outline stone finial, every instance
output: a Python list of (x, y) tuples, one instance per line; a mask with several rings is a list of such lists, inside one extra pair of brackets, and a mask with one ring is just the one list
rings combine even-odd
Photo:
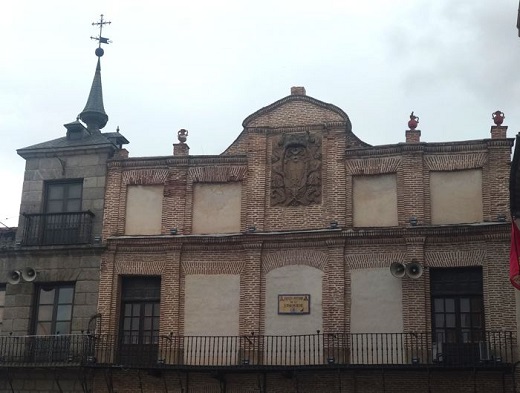
[(189, 154), (189, 147), (186, 143), (188, 134), (188, 130), (184, 129), (179, 129), (177, 137), (180, 143), (175, 143), (173, 144), (174, 148), (174, 153), (173, 151), (174, 156), (188, 156)]
[(493, 139), (503, 139), (507, 138), (507, 131), (508, 127), (507, 126), (503, 126), (502, 124), (505, 118), (504, 113), (499, 110), (496, 111), (492, 113), (492, 118), (495, 124), (494, 126), (491, 126), (491, 131), (490, 131), (492, 140)]
[(189, 130), (184, 129), (180, 129), (178, 132), (178, 136), (177, 136), (180, 143), (185, 143), (187, 141), (188, 131)]
[(419, 122), (419, 117), (414, 115), (414, 114), (413, 110), (410, 115), (410, 120), (408, 121), (408, 125), (409, 129), (405, 131), (405, 135), (406, 143), (420, 143), (421, 130), (416, 130)]
[(504, 113), (499, 110), (496, 111), (492, 113), (492, 118), (496, 126), (501, 126), (505, 118), (505, 117)]
[(417, 128), (419, 121), (419, 117), (414, 115), (414, 114), (413, 110), (410, 115), (410, 119), (408, 122), (408, 126), (410, 130), (414, 130)]
[(301, 86), (294, 86), (292, 87), (291, 88), (291, 95), (306, 95), (306, 92), (305, 87)]

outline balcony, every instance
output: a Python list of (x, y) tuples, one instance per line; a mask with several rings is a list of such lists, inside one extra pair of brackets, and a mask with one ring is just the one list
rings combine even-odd
[(91, 341), (88, 335), (64, 335), (42, 336), (0, 336), (0, 367), (9, 367), (16, 366), (20, 367), (27, 366), (47, 367), (79, 365), (85, 363), (87, 354), (92, 351), (88, 346)]
[(22, 214), (25, 218), (22, 242), (23, 246), (60, 245), (83, 244), (91, 243), (92, 225), (92, 221), (94, 214), (90, 211), (83, 211), (85, 212), (43, 214)]
[(6, 336), (0, 336), (0, 367), (57, 367), (61, 366), (106, 367), (178, 369), (209, 369), (272, 370), (298, 368), (309, 368), (314, 369), (335, 367), (340, 368), (484, 368), (489, 369), (510, 367), (514, 362), (514, 350), (516, 342), (513, 332), (486, 332), (485, 340), (473, 343), (452, 344), (431, 342), (431, 333), (364, 333), (355, 334), (333, 333), (293, 336), (161, 336), (151, 342), (133, 342), (106, 335)]

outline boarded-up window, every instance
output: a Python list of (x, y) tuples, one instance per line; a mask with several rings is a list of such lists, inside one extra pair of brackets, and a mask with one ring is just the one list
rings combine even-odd
[(234, 183), (198, 183), (194, 185), (193, 200), (193, 212), (192, 233), (197, 234), (220, 233), (234, 233), (240, 231), (241, 201), (241, 183), (236, 182)]
[(128, 186), (127, 193), (126, 218), (125, 225), (125, 235), (154, 235), (161, 234), (162, 209), (163, 197), (163, 185), (137, 185), (135, 186)]
[(355, 269), (351, 271), (351, 332), (356, 333), (398, 333), (403, 332), (402, 281), (392, 276), (388, 268), (372, 268), (368, 269)]
[(480, 169), (437, 172), (431, 172), (430, 177), (431, 210), (432, 224), (450, 224), (480, 222), (483, 220), (482, 187), (482, 173)]
[(377, 227), (398, 226), (397, 205), (397, 199), (396, 174), (382, 174), (384, 175), (356, 176), (353, 179), (353, 212), (354, 226), (359, 227)]
[(202, 336), (206, 335), (223, 336), (232, 336), (240, 334), (239, 333), (240, 275), (199, 275), (195, 274), (186, 276), (185, 289), (185, 318), (184, 331), (186, 336)]

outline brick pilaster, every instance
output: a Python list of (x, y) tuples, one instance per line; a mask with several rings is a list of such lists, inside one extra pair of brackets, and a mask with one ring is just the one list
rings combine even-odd
[(324, 270), (325, 275), (323, 293), (323, 326), (324, 332), (344, 332), (346, 327), (345, 298), (345, 282), (344, 246), (345, 240), (343, 239), (331, 240), (327, 241), (328, 248), (327, 263)]
[(240, 335), (248, 335), (252, 333), (259, 334), (261, 329), (260, 322), (264, 317), (263, 300), (261, 282), (262, 246), (262, 242), (244, 243), (244, 268), (241, 275), (240, 280)]
[[(426, 294), (426, 276), (424, 273), (421, 277), (414, 279), (407, 276), (403, 277), (402, 282), (402, 290), (403, 296), (402, 300), (403, 308), (403, 319), (404, 331), (428, 331), (427, 319), (426, 321), (427, 314), (426, 309), (429, 302), (429, 294)], [(406, 243), (406, 264), (415, 260), (424, 268), (424, 246), (425, 238), (421, 237), (409, 237), (405, 239)]]

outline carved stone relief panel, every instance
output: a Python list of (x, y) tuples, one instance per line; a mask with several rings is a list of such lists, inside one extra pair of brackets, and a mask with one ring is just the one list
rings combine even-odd
[(321, 138), (308, 132), (299, 134), (283, 134), (278, 140), (273, 142), (273, 149), (271, 161), (271, 206), (304, 206), (321, 203), (322, 194), (321, 189), (322, 185), (321, 174), (322, 165)]

